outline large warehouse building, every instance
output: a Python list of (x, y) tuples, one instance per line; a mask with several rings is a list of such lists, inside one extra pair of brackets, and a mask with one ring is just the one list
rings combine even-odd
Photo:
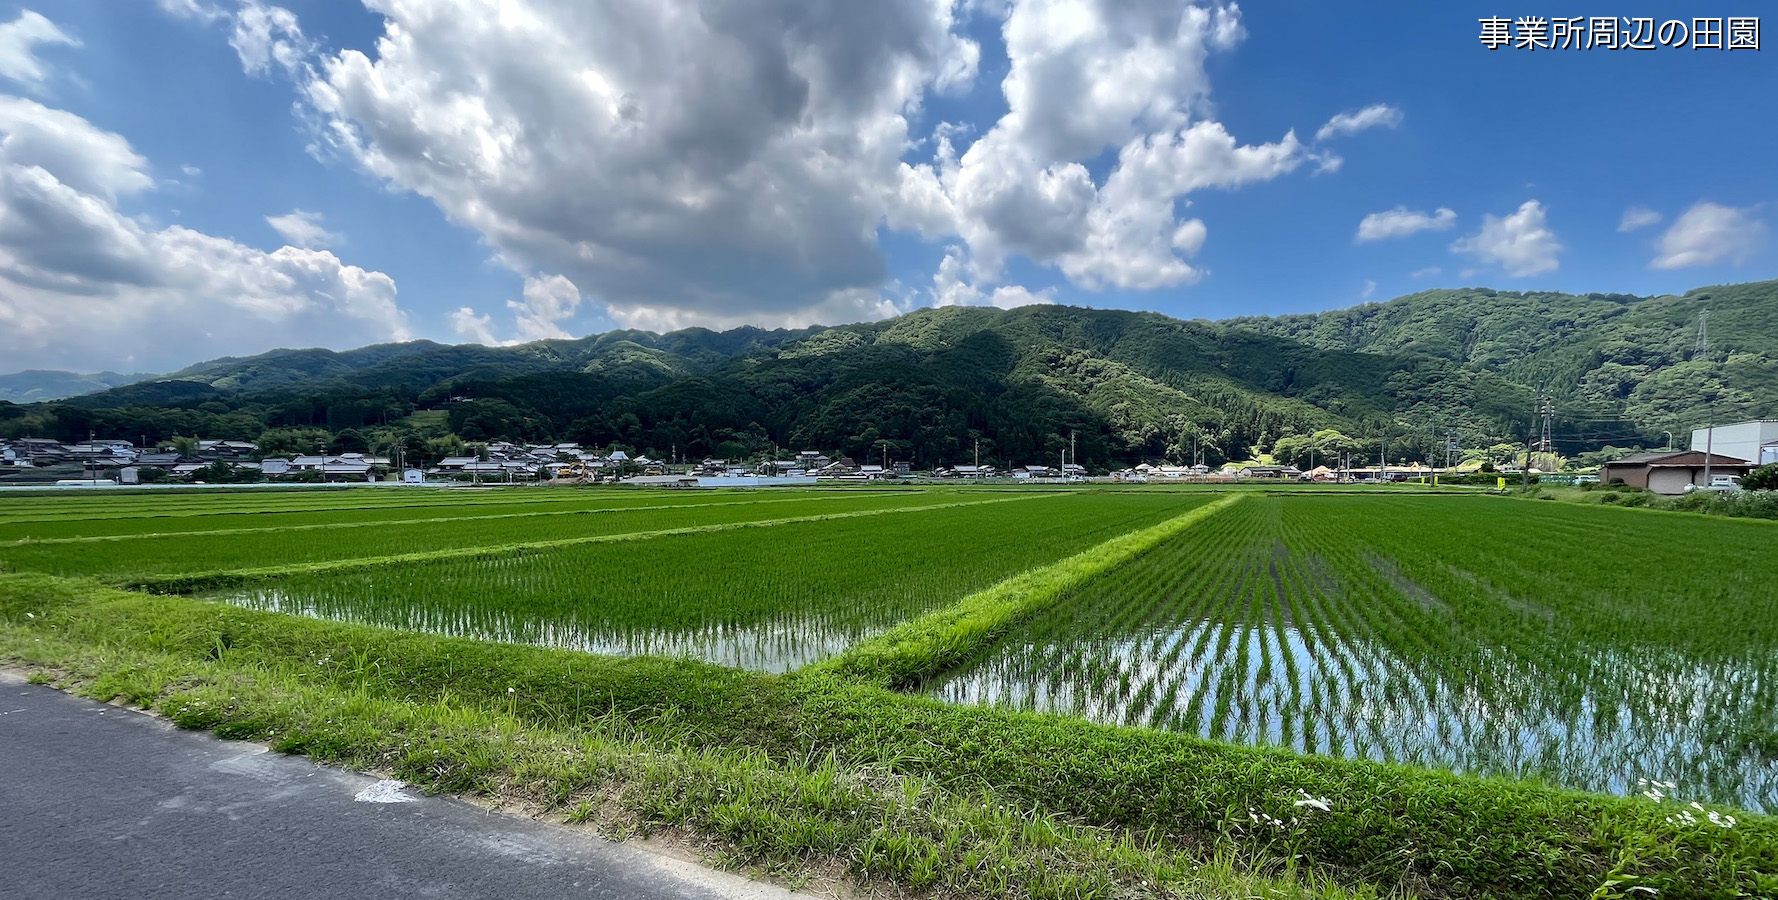
[(1778, 420), (1766, 419), (1694, 430), (1689, 448), (1694, 451), (1708, 451), (1719, 456), (1725, 456), (1760, 464), (1778, 462)]

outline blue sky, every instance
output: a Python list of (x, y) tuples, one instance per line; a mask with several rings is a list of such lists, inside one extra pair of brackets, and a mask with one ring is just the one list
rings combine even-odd
[[(1187, 6), (1156, 0), (890, 0), (877, 4), (520, 1), (500, 14), (477, 0), (265, 3), (261, 0), (57, 0), (56, 4), (0, 2), (0, 167), (0, 366), (165, 371), (205, 358), (291, 345), (349, 347), (397, 338), (498, 343), (633, 327), (858, 321), (940, 303), (1064, 302), (1207, 318), (1324, 310), (1436, 287), (1655, 293), (1775, 277), (1778, 121), (1763, 111), (1778, 84), (1777, 50), (1486, 50), (1477, 16), (1565, 16), (1598, 11), (1544, 4), (1278, 2)], [(1657, 19), (1758, 14), (1761, 4), (1661, 2), (1618, 12)]]

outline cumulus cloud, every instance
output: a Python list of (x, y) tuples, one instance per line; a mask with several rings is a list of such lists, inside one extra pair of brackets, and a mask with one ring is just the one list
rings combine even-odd
[[(230, 12), (205, 0), (162, 0), (163, 6), (195, 20), (222, 22), (249, 71), (286, 71), (295, 82), (319, 153), (344, 159), (397, 188), (429, 197), (451, 220), (481, 233), (502, 262), (521, 274), (560, 273), (619, 323), (640, 327), (737, 324), (792, 325), (892, 315), (900, 308), (884, 295), (885, 261), (877, 239), (882, 225), (959, 245), (973, 283), (987, 296), (1010, 254), (1055, 267), (1080, 287), (1150, 288), (1190, 283), (1204, 274), (1190, 261), (1206, 240), (1207, 224), (1174, 213), (1187, 193), (1274, 179), (1307, 163), (1331, 171), (1338, 159), (1306, 148), (1292, 132), (1271, 143), (1242, 144), (1211, 116), (1205, 59), (1235, 46), (1245, 35), (1235, 5), (1154, 0), (898, 0), (845, 5), (779, 0), (580, 3), (572, 0), (375, 0), (386, 27), (373, 52), (319, 53), (292, 16), (253, 0)], [(963, 26), (972, 15), (999, 21), (1006, 49), (1005, 116), (979, 132), (947, 122), (918, 136), (909, 127), (930, 95), (968, 91), (978, 79), (982, 52)], [(1086, 166), (1108, 156), (1116, 163), (1096, 176)]]
[(526, 278), (522, 301), (509, 301), (507, 305), (516, 312), (519, 337), (523, 341), (567, 338), (572, 336), (560, 327), (562, 322), (572, 317), (581, 302), (581, 294), (574, 284), (560, 275)]
[(146, 163), (121, 136), (101, 130), (80, 117), (21, 98), (0, 96), (0, 356), (20, 367), (173, 369), (208, 356), (257, 352), (295, 344), (345, 347), (410, 337), (405, 315), (396, 304), (396, 284), (386, 275), (345, 264), (329, 252), (286, 246), (270, 253), (182, 227), (158, 228), (119, 213), (117, 202), (153, 188)]
[(933, 307), (984, 305), (1007, 309), (1023, 306), (1055, 303), (1053, 288), (1034, 292), (1021, 285), (1001, 285), (988, 292), (974, 284), (968, 273), (961, 247), (950, 247), (934, 275), (931, 297)]
[[(1077, 286), (1147, 289), (1195, 282), (1204, 273), (1190, 262), (1207, 238), (1205, 222), (1176, 216), (1176, 206), (1190, 191), (1231, 188), (1279, 177), (1320, 156), (1306, 150), (1293, 132), (1270, 144), (1242, 145), (1208, 114), (1209, 81), (1204, 64), (1210, 53), (1230, 49), (1244, 37), (1237, 7), (1069, 0), (1022, 0), (1007, 8), (1003, 31), (1010, 66), (1002, 86), (1009, 110), (961, 154), (941, 135), (930, 163), (906, 163), (887, 219), (892, 226), (911, 227), (930, 237), (962, 237), (973, 276), (985, 284), (997, 279), (1007, 256), (1018, 254), (1058, 268)], [(1113, 150), (1117, 161), (1098, 183), (1085, 163)]]
[(1618, 232), (1628, 232), (1659, 223), (1663, 218), (1661, 214), (1644, 206), (1631, 206), (1625, 210), (1618, 228)]
[(272, 74), (275, 68), (285, 74), (299, 77), (306, 76), (305, 65), (318, 51), (318, 44), (305, 36), (294, 13), (285, 8), (266, 4), (258, 0), (157, 0), (157, 5), (169, 15), (206, 24), (222, 23), (229, 28), (228, 42), (236, 52), (244, 71), (250, 75), (263, 76)]
[(1537, 200), (1528, 200), (1517, 211), (1503, 218), (1485, 214), (1483, 228), (1478, 233), (1456, 240), (1450, 248), (1453, 252), (1468, 255), (1483, 263), (1498, 264), (1511, 277), (1529, 276), (1555, 271), (1559, 264), (1557, 256), (1564, 249), (1547, 223), (1545, 212)]
[(1657, 243), (1658, 255), (1649, 266), (1656, 269), (1674, 269), (1717, 264), (1723, 262), (1739, 265), (1751, 258), (1763, 245), (1766, 226), (1755, 214), (1756, 208), (1737, 208), (1701, 201), (1682, 214), (1662, 236)]
[(1457, 215), (1452, 209), (1440, 207), (1431, 214), (1398, 206), (1390, 210), (1369, 214), (1362, 219), (1357, 232), (1356, 241), (1362, 243), (1410, 236), (1422, 231), (1437, 230), (1447, 230), (1455, 226)]
[(973, 79), (980, 50), (957, 32), (950, 0), (906, 0), (821, 7), (789, 0), (702, 5), (685, 2), (588, 4), (555, 0), (520, 0), (497, 7), (470, 0), (387, 0), (376, 5), (388, 22), (373, 57), (351, 49), (313, 60), (313, 76), (299, 79), (322, 146), (396, 186), (429, 197), (451, 220), (480, 232), (517, 271), (558, 273), (576, 285), (594, 285), (608, 315), (622, 323), (805, 324), (825, 315), (872, 315), (880, 304), (859, 294), (882, 286), (886, 266), (875, 236), (910, 138), (907, 122), (928, 91), (953, 90)]
[(1434, 277), (1442, 274), (1442, 268), (1438, 266), (1431, 266), (1416, 270), (1409, 275), (1416, 279)]
[(297, 247), (315, 249), (340, 245), (344, 242), (344, 235), (328, 230), (322, 225), (323, 214), (298, 209), (281, 216), (267, 216), (266, 221), (284, 240)]
[(80, 42), (40, 14), (27, 9), (11, 22), (0, 24), (0, 75), (35, 91), (42, 86), (49, 74), (48, 68), (35, 52), (39, 46), (80, 46)]
[(288, 73), (295, 73), (316, 47), (303, 35), (296, 16), (288, 10), (280, 7), (268, 7), (252, 0), (245, 0), (235, 16), (229, 43), (235, 49), (247, 74), (265, 75), (270, 73), (274, 65)]
[(1404, 118), (1400, 110), (1386, 104), (1376, 104), (1357, 111), (1343, 112), (1333, 117), (1316, 132), (1316, 140), (1323, 141), (1338, 137), (1352, 135), (1375, 127), (1396, 128)]
[(451, 314), (451, 320), (454, 332), (466, 342), (492, 346), (497, 346), (503, 344), (495, 335), (491, 315), (479, 314), (471, 307), (461, 307)]
[(1378, 286), (1374, 280), (1367, 279), (1361, 291), (1361, 299), (1369, 299), (1375, 292)]

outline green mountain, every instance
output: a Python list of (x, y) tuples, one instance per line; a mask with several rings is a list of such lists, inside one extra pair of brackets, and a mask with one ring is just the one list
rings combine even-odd
[[(303, 447), (350, 431), (352, 442), (405, 441), (413, 454), (455, 439), (572, 440), (595, 447), (616, 444), (657, 457), (737, 456), (779, 446), (912, 460), (923, 466), (984, 459), (998, 464), (1056, 459), (1073, 438), (1078, 460), (1100, 469), (1160, 457), (1213, 463), (1274, 450), (1303, 464), (1347, 451), (1366, 459), (1442, 459), (1449, 433), (1471, 448), (1525, 439), (1540, 386), (1551, 393), (1558, 450), (1571, 454), (1615, 445), (1654, 445), (1709, 418), (1720, 420), (1778, 415), (1778, 281), (1651, 297), (1438, 290), (1316, 315), (1186, 322), (1151, 313), (1052, 306), (927, 309), (882, 322), (797, 330), (624, 332), (498, 348), (417, 342), (348, 351), (302, 350), (207, 362), (168, 376), (55, 403), (0, 405), (0, 436), (106, 434), (254, 438), (269, 430)], [(1711, 351), (1696, 355), (1698, 315), (1708, 307)]]
[[(1708, 420), (1726, 421), (1778, 416), (1778, 281), (1701, 288), (1679, 295), (1642, 298), (1624, 295), (1497, 292), (1485, 289), (1429, 291), (1380, 303), (1313, 315), (1232, 319), (1224, 324), (1332, 350), (1416, 354), (1454, 361), (1470, 371), (1494, 373), (1523, 385), (1548, 385), (1558, 412), (1571, 421), (1620, 417), (1649, 432), (1690, 430)], [(1708, 354), (1696, 354), (1701, 314), (1708, 310)]]
[(48, 370), (26, 370), (16, 373), (0, 375), (0, 400), (15, 403), (29, 403), (51, 401), (95, 392), (155, 377), (146, 373), (122, 374), (108, 371), (90, 374)]

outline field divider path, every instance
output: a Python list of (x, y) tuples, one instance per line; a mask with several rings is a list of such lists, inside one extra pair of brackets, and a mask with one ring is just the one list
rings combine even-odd
[(0, 548), (114, 542), (162, 538), (205, 537), (350, 528), (385, 527), (518, 518), (646, 512), (674, 509), (741, 506), (845, 498), (852, 496), (835, 492), (826, 495), (693, 503), (536, 510), (532, 511), (402, 519), (381, 519), (353, 522), (296, 524), (187, 531), (153, 532), (35, 539), (25, 538), (0, 542)]
[(1245, 499), (1245, 495), (1233, 494), (1196, 507), (1156, 525), (1122, 534), (1050, 565), (1020, 574), (963, 597), (957, 603), (908, 621), (837, 656), (799, 671), (811, 674), (831, 674), (901, 691), (963, 663), (1006, 633), (1055, 605), (1069, 592)]
[(118, 584), (124, 589), (166, 594), (182, 594), (297, 576), (340, 573), (398, 565), (462, 559), (489, 559), (554, 549), (604, 543), (619, 543), (665, 537), (914, 512), (1039, 499), (1049, 495), (1035, 494), (982, 500), (957, 501), (916, 506), (831, 513), (622, 533), (513, 543), (491, 547), (476, 547), (334, 560), (284, 566), (241, 568), (136, 578)]

